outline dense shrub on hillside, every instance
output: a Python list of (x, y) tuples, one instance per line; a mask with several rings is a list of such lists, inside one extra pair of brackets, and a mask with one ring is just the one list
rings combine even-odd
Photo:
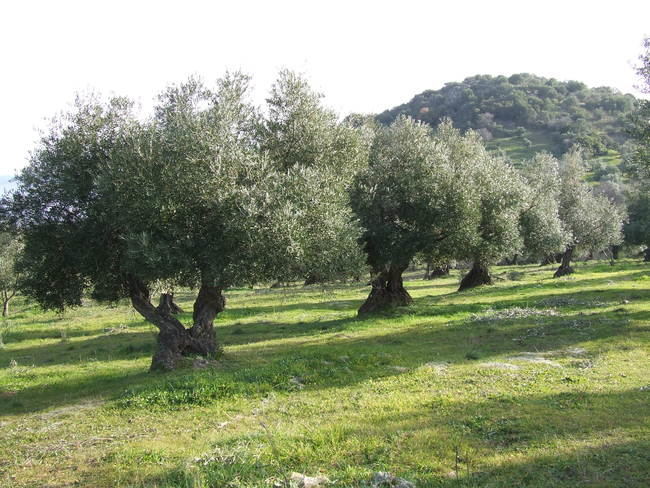
[(625, 141), (624, 120), (637, 104), (635, 97), (607, 87), (589, 88), (582, 83), (575, 81), (564, 82), (523, 73), (508, 77), (502, 76), (479, 75), (468, 78), (461, 82), (448, 83), (440, 90), (427, 90), (417, 95), (409, 102), (378, 114), (377, 120), (388, 125), (400, 115), (407, 115), (436, 127), (444, 117), (452, 118), (455, 126), (463, 130), (470, 129), (480, 130), (486, 140), (515, 136), (524, 137), (530, 132), (543, 133), (548, 143), (546, 149), (557, 154), (563, 153), (574, 145), (579, 145), (594, 155), (604, 154), (608, 148), (616, 148)]

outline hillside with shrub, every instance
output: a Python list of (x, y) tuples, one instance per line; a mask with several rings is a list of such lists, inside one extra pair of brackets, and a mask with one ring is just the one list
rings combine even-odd
[(633, 96), (608, 87), (590, 88), (578, 81), (560, 81), (524, 73), (507, 76), (479, 75), (467, 78), (461, 82), (452, 82), (437, 90), (427, 90), (417, 95), (409, 102), (383, 112), (375, 117), (383, 124), (390, 124), (400, 115), (407, 115), (436, 127), (444, 117), (451, 118), (455, 126), (463, 130), (472, 129), (479, 131), (490, 149), (504, 152), (514, 160), (527, 159), (535, 153), (544, 150), (559, 156), (575, 145), (580, 145), (592, 156), (615, 162), (627, 139), (625, 128), (627, 118), (637, 105), (637, 99)]

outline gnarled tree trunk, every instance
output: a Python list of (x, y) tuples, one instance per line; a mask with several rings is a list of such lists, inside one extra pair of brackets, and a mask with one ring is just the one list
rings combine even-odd
[(169, 315), (175, 315), (179, 313), (183, 313), (183, 311), (174, 301), (174, 296), (172, 291), (168, 293), (161, 293), (157, 310), (158, 312)]
[(11, 299), (15, 296), (16, 292), (15, 290), (11, 291), (9, 291), (5, 289), (6, 290), (3, 290), (1, 294), (3, 303), (3, 306), (2, 317), (7, 317), (9, 314), (9, 303)]
[(547, 256), (543, 258), (540, 264), (540, 266), (544, 266), (557, 263), (555, 255), (547, 255)]
[(304, 286), (307, 286), (315, 284), (324, 283), (325, 281), (324, 277), (320, 275), (317, 273), (310, 272), (306, 277), (304, 282)]
[(426, 269), (425, 273), (423, 277), (424, 280), (428, 280), (432, 278), (430, 278), (431, 265), (428, 261), (426, 264)]
[(432, 279), (438, 277), (448, 276), (450, 273), (450, 265), (448, 264), (444, 264), (442, 265), (436, 266), (432, 268), (429, 275), (429, 279)]
[(570, 265), (574, 249), (573, 247), (568, 247), (565, 252), (562, 256), (561, 264), (554, 274), (555, 278), (571, 274), (575, 271)]
[(482, 285), (491, 285), (493, 284), (489, 269), (487, 265), (478, 261), (475, 261), (470, 271), (462, 278), (458, 291), (462, 291)]
[(132, 305), (144, 318), (158, 328), (157, 347), (152, 359), (151, 370), (161, 370), (165, 371), (175, 369), (183, 357), (190, 355), (200, 355), (207, 358), (215, 357), (219, 350), (213, 328), (213, 321), (217, 314), (224, 309), (225, 301), (220, 288), (206, 285), (202, 285), (194, 305), (193, 326), (188, 329), (176, 318), (171, 314), (158, 311), (151, 303), (149, 290), (145, 284), (132, 277), (129, 281), (129, 289)]
[(392, 265), (387, 269), (382, 270), (371, 282), (372, 289), (367, 299), (358, 311), (359, 316), (372, 313), (394, 307), (408, 305), (412, 303), (412, 298), (403, 286), (402, 274), (406, 270), (407, 266)]
[(220, 288), (211, 286), (202, 285), (194, 305), (193, 316), (193, 325), (189, 330), (192, 337), (202, 345), (202, 355), (208, 357), (215, 357), (219, 351), (219, 346), (216, 341), (216, 336), (214, 331), (213, 322), (217, 314), (224, 310), (225, 306), (225, 299)]
[(427, 267), (425, 275), (423, 279), (427, 280), (432, 279), (439, 277), (448, 276), (450, 273), (451, 266), (449, 264), (435, 265), (430, 264), (432, 263), (427, 263)]

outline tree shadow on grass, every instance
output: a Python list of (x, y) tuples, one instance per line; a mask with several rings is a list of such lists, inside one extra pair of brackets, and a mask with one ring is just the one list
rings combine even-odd
[[(626, 437), (619, 442), (603, 441), (600, 446), (563, 450), (554, 446), (583, 438), (597, 445), (600, 432), (605, 435), (625, 429), (642, 436), (641, 430), (650, 420), (650, 411), (643, 391), (627, 390), (613, 393), (587, 393), (579, 391), (525, 396), (514, 401), (493, 398), (479, 401), (446, 403), (434, 395), (414, 410), (395, 412), (389, 407), (361, 417), (355, 416), (348, 427), (320, 422), (318, 428), (307, 427), (287, 432), (279, 430), (255, 437), (256, 455), (247, 457), (237, 450), (240, 466), (233, 467), (219, 462), (198, 464), (191, 472), (181, 466), (143, 481), (141, 486), (192, 486), (197, 474), (204, 480), (220, 480), (224, 485), (235, 480), (248, 486), (262, 486), (267, 477), (287, 478), (291, 472), (320, 473), (337, 478), (339, 486), (364, 487), (369, 480), (362, 472), (390, 471), (413, 482), (419, 487), (478, 487), (617, 486), (645, 487), (650, 475), (650, 440)], [(244, 441), (249, 441), (255, 433), (249, 431), (214, 442), (222, 456)], [(336, 446), (322, 441), (328, 438), (327, 429), (331, 429)], [(422, 452), (417, 463), (412, 462), (409, 452)], [(497, 464), (490, 460), (497, 454), (504, 460)], [(423, 443), (429, 447), (423, 452)]]
[(10, 361), (14, 360), (23, 365), (27, 364), (31, 366), (44, 366), (87, 363), (89, 360), (102, 362), (125, 359), (133, 359), (146, 354), (152, 354), (155, 342), (155, 333), (147, 331), (133, 332), (106, 334), (83, 340), (61, 340), (55, 343), (49, 343), (15, 349), (0, 350), (0, 367), (7, 367)]
[(54, 407), (58, 408), (78, 404), (92, 398), (109, 399), (114, 396), (115, 392), (151, 380), (151, 375), (140, 369), (130, 373), (122, 369), (118, 371), (101, 372), (94, 372), (83, 377), (65, 378), (46, 384), (26, 388), (12, 395), (6, 395), (0, 403), (0, 415), (10, 415), (40, 412)]
[[(228, 346), (252, 346), (238, 348), (236, 354), (227, 355), (241, 365), (254, 369), (279, 361), (290, 362), (295, 357), (329, 361), (337, 356), (374, 355), (383, 357), (386, 361), (412, 367), (434, 360), (460, 362), (525, 351), (545, 351), (569, 346), (587, 340), (601, 340), (646, 332), (641, 326), (628, 323), (650, 320), (650, 311), (637, 312), (609, 310), (593, 313), (594, 297), (601, 297), (597, 291), (566, 292), (567, 283), (546, 289), (534, 285), (524, 285), (538, 290), (557, 292), (519, 298), (495, 299), (512, 293), (512, 288), (482, 289), (470, 292), (478, 298), (492, 298), (490, 302), (445, 303), (459, 294), (427, 296), (417, 299), (415, 306), (363, 319), (343, 317), (326, 320), (290, 323), (260, 321), (247, 324), (231, 323), (217, 326), (218, 339)], [(153, 332), (131, 332), (26, 348), (16, 351), (16, 355), (25, 356), (28, 363), (38, 365), (69, 364), (91, 360), (105, 365), (117, 359), (140, 359), (151, 355), (155, 342)], [(495, 322), (469, 321), (470, 314), (479, 314), (488, 308), (527, 307), (549, 307), (548, 300), (560, 299), (570, 296), (574, 305), (556, 307), (567, 316), (508, 318)], [(18, 392), (18, 401), (29, 411), (45, 408), (60, 401), (54, 391), (67, 387), (55, 382), (51, 387), (30, 387)], [(614, 305), (616, 301), (632, 296), (650, 299), (650, 290), (629, 289), (608, 290), (603, 306)], [(358, 375), (333, 379), (330, 385), (351, 384), (368, 378), (390, 375), (383, 367)], [(361, 300), (336, 300), (306, 304), (316, 310), (337, 303), (341, 313), (353, 312)], [(305, 309), (305, 303), (274, 307), (278, 311)], [(391, 331), (390, 322), (407, 316), (408, 323), (401, 323), (399, 331)], [(369, 324), (377, 324), (380, 332), (374, 335), (368, 333)], [(77, 391), (75, 398), (83, 398), (84, 392), (70, 384), (69, 391)], [(88, 385), (102, 377), (101, 373), (89, 376)], [(316, 387), (328, 387), (328, 380), (324, 376)], [(256, 307), (255, 314), (268, 313), (267, 307)], [(8, 362), (13, 351), (0, 351)], [(110, 394), (99, 384), (94, 391)], [(128, 380), (122, 385), (116, 378), (114, 384), (123, 386), (133, 384)], [(52, 402), (34, 401), (49, 396)], [(590, 310), (584, 317), (579, 314), (582, 310)], [(290, 339), (303, 339), (299, 343)]]
[[(65, 322), (61, 322), (62, 328), (54, 328), (40, 329), (26, 328), (21, 325), (11, 327), (8, 332), (4, 335), (5, 344), (15, 343), (32, 340), (61, 339), (70, 339), (74, 338), (96, 336), (105, 333), (111, 329), (118, 329), (122, 323), (114, 323), (114, 328), (107, 325), (91, 329), (86, 328), (82, 325), (70, 325)], [(129, 322), (129, 329), (143, 328), (151, 326), (147, 322), (142, 321), (138, 322)], [(38, 325), (43, 325), (48, 322), (39, 322)]]
[[(372, 336), (346, 334), (341, 332), (306, 337), (299, 345), (300, 355), (327, 361), (338, 355), (368, 355), (385, 356), (396, 365), (414, 368), (431, 361), (448, 361), (454, 363), (464, 363), (508, 354), (515, 355), (525, 352), (542, 352), (568, 348), (585, 341), (606, 341), (616, 337), (629, 337), (634, 334), (640, 340), (648, 339), (647, 328), (642, 325), (632, 325), (632, 322), (644, 321), (650, 318), (650, 310), (625, 314), (623, 323), (622, 315), (615, 312), (604, 312), (570, 319), (562, 316), (516, 318), (488, 321), (456, 320), (445, 325), (437, 324), (415, 324), (394, 332), (385, 330)], [(245, 363), (255, 363), (262, 355), (266, 358), (291, 356), (296, 354), (297, 343), (269, 341), (259, 345), (248, 341), (254, 347), (237, 350), (237, 359)]]
[[(423, 324), (410, 325), (405, 331), (380, 335), (373, 338), (360, 338), (372, 347), (379, 343), (406, 344), (420, 343), (437, 344), (437, 351), (445, 344), (453, 344), (455, 349), (489, 350), (498, 354), (526, 346), (543, 350), (545, 343), (561, 342), (565, 346), (590, 338), (594, 339), (633, 333), (636, 329), (630, 326), (612, 327), (619, 323), (650, 319), (650, 311), (633, 313), (623, 307), (594, 313), (593, 292), (586, 291), (570, 294), (569, 306), (553, 306), (555, 300), (563, 300), (567, 294), (544, 295), (537, 301), (527, 297), (516, 300), (510, 299), (485, 303), (440, 304), (448, 295), (421, 298), (417, 305), (362, 319), (352, 316), (322, 320), (291, 322), (262, 321), (247, 323), (216, 324), (217, 339), (226, 346), (239, 346), (264, 342), (266, 352), (278, 348), (291, 353), (297, 345), (289, 341), (286, 345), (273, 344), (277, 341), (296, 338), (310, 338), (319, 343), (347, 330), (351, 333), (377, 321), (390, 322), (407, 316), (411, 321), (421, 319)], [(130, 359), (151, 355), (155, 344), (155, 331), (143, 331), (101, 335), (86, 340), (64, 341), (13, 350), (0, 351), (0, 356), (8, 363), (11, 359), (22, 360), (38, 366), (79, 363), (92, 358), (99, 361)], [(490, 321), (472, 321), (472, 315), (478, 318), (488, 309), (540, 307), (555, 308), (561, 314), (557, 316), (535, 316), (516, 318), (502, 318)], [(616, 290), (613, 300), (597, 302), (606, 308), (617, 304), (620, 297), (625, 297), (638, 290)], [(582, 309), (589, 310), (589, 315), (579, 315)]]
[[(89, 372), (88, 376), (69, 379), (64, 377), (45, 386), (39, 385), (20, 390), (11, 401), (0, 406), (0, 413), (24, 413), (76, 402), (96, 395), (112, 397), (118, 396), (127, 388), (146, 386), (147, 390), (156, 389), (166, 390), (169, 381), (179, 381), (191, 389), (197, 378), (203, 377), (203, 381), (226, 381), (235, 386), (240, 383), (244, 391), (250, 391), (255, 396), (255, 384), (268, 384), (285, 392), (293, 377), (305, 377), (305, 389), (326, 389), (352, 385), (372, 379), (400, 374), (393, 366), (416, 368), (430, 361), (446, 361), (456, 365), (476, 361), (467, 354), (474, 351), (480, 360), (503, 354), (519, 354), (525, 351), (547, 351), (567, 347), (587, 339), (560, 319), (550, 317), (543, 320), (522, 320), (503, 323), (496, 327), (488, 323), (459, 323), (448, 326), (421, 327), (415, 326), (396, 332), (389, 332), (371, 337), (361, 336), (354, 337), (340, 332), (311, 338), (300, 343), (298, 350), (296, 343), (271, 342), (238, 350), (235, 354), (227, 353), (221, 370), (211, 371), (180, 370), (166, 375), (152, 375), (141, 369), (135, 375), (124, 375), (123, 370), (106, 372), (99, 369)], [(612, 327), (598, 315), (590, 317), (590, 339), (610, 339), (618, 335), (646, 331), (641, 327)], [(103, 338), (112, 341), (120, 337), (122, 347), (133, 342), (131, 333)], [(531, 326), (545, 329), (543, 335), (528, 335)], [(639, 317), (646, 318), (650, 312), (638, 312)], [(133, 353), (136, 357), (149, 354), (141, 351)], [(628, 314), (631, 319), (638, 314)], [(344, 320), (338, 326), (345, 326)]]

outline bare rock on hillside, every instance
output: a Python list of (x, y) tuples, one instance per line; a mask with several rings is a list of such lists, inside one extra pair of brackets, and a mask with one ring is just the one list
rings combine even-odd
[(371, 488), (415, 488), (415, 484), (402, 478), (397, 477), (387, 472), (378, 472), (373, 475), (371, 482)]
[(291, 484), (292, 487), (301, 488), (317, 488), (322, 487), (331, 482), (327, 477), (323, 476), (312, 477), (299, 473), (293, 472), (290, 478)]

